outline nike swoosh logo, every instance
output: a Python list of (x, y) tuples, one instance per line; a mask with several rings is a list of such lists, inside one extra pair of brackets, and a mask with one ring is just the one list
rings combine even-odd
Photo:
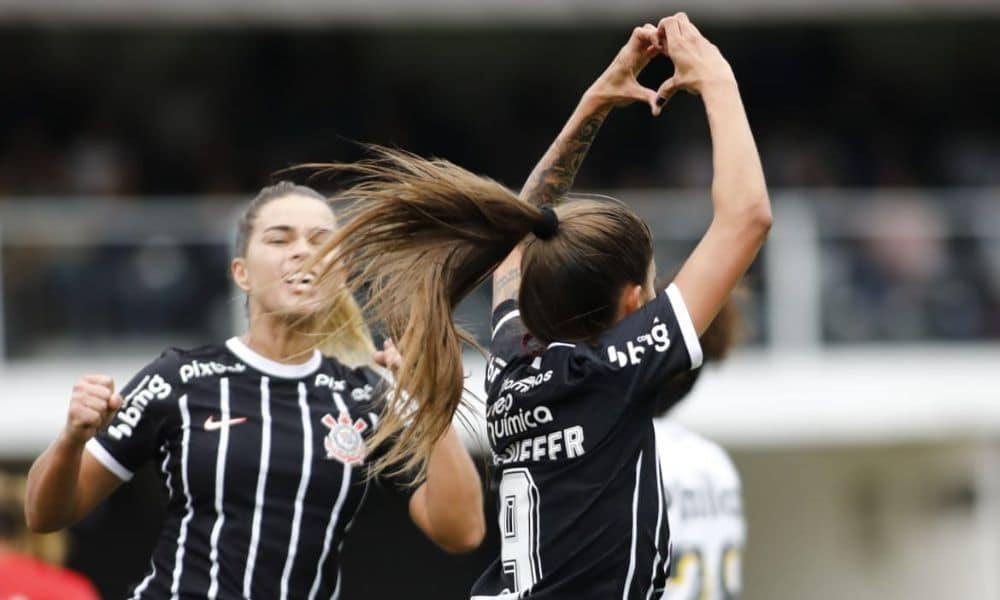
[(211, 431), (218, 430), (224, 427), (240, 424), (246, 422), (247, 418), (245, 417), (232, 418), (224, 421), (215, 421), (212, 416), (209, 416), (204, 423), (204, 429), (207, 431)]

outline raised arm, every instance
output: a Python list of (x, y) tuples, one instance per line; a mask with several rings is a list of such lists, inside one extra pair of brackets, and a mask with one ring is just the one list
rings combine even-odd
[[(665, 100), (658, 100), (656, 92), (641, 86), (635, 77), (662, 48), (657, 29), (650, 24), (636, 29), (608, 67), (585, 92), (563, 129), (532, 171), (521, 191), (520, 197), (526, 201), (539, 206), (556, 204), (568, 193), (579, 169), (604, 121), (613, 108), (639, 101), (648, 103), (654, 115), (658, 114)], [(521, 248), (516, 248), (495, 271), (493, 277), (493, 304), (494, 308), (505, 300), (517, 298), (520, 282)]]
[(120, 485), (121, 481), (84, 450), (84, 445), (101, 428), (108, 423), (121, 404), (121, 396), (115, 393), (112, 378), (104, 375), (83, 376), (74, 386), (65, 426), (57, 438), (32, 465), (28, 476), (25, 503), (25, 518), (30, 529), (37, 532), (51, 532), (71, 525), (83, 517)]
[(426, 481), (417, 488), (409, 502), (409, 512), (414, 523), (441, 548), (448, 552), (457, 553), (469, 552), (478, 548), (484, 538), (486, 529), (481, 481), (472, 460), (454, 426), (451, 426), (435, 445), (428, 462)]
[[(445, 433), (435, 444), (428, 461), (425, 481), (417, 487), (409, 502), (409, 512), (412, 520), (420, 530), (445, 551), (453, 553), (469, 552), (477, 548), (484, 538), (486, 528), (483, 510), (482, 484), (472, 460), (453, 425)], [(376, 352), (373, 358), (377, 364), (396, 372), (402, 362), (402, 357), (392, 340), (386, 340), (382, 351)]]
[(666, 52), (675, 65), (675, 74), (660, 87), (660, 97), (667, 98), (680, 89), (700, 95), (704, 101), (713, 145), (712, 220), (706, 233), (680, 270), (674, 281), (681, 292), (698, 335), (707, 329), (733, 289), (755, 258), (770, 229), (772, 216), (762, 167), (732, 69), (716, 47), (701, 34), (683, 12), (661, 21), (657, 30)]

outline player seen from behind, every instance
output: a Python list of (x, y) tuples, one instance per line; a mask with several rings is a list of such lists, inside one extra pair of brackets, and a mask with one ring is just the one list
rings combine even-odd
[[(362, 178), (343, 194), (354, 203), (353, 217), (328, 245), (348, 268), (326, 271), (324, 279), (335, 291), (345, 279), (352, 289), (367, 289), (374, 317), (385, 324), (403, 352), (397, 387), (412, 395), (414, 411), (387, 419), (377, 435), (395, 437), (386, 459), (426, 456), (429, 442), (444, 431), (462, 392), (461, 333), (452, 320), (457, 303), (492, 274), (494, 278), (494, 333), (488, 377), (487, 424), (498, 486), (497, 507), (503, 551), (473, 587), (475, 600), (529, 598), (648, 599), (665, 584), (668, 559), (668, 527), (651, 417), (660, 391), (671, 376), (702, 364), (699, 339), (763, 244), (772, 218), (759, 158), (731, 68), (719, 52), (682, 13), (636, 30), (609, 68), (592, 85), (519, 196), (499, 184), (441, 160), (427, 161), (403, 152), (381, 149), (372, 160), (330, 167)], [(708, 229), (668, 289), (654, 289), (653, 242), (647, 225), (625, 204), (582, 200), (559, 205), (585, 152), (611, 109), (638, 101), (648, 102), (654, 114), (678, 89), (700, 94), (705, 104), (714, 147), (713, 218)], [(664, 53), (673, 61), (676, 73), (655, 92), (641, 87), (634, 78), (653, 56)], [(540, 347), (524, 347), (522, 334), (529, 332)]]

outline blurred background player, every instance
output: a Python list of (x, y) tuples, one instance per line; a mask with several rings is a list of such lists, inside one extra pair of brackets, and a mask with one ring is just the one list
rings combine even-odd
[[(145, 578), (135, 587), (132, 598), (203, 597), (315, 598), (337, 596), (342, 585), (339, 562), (342, 543), (366, 495), (371, 456), (365, 444), (376, 427), (386, 382), (363, 358), (373, 347), (353, 297), (341, 291), (323, 303), (313, 283), (316, 274), (303, 268), (337, 230), (335, 215), (323, 196), (309, 188), (281, 182), (260, 192), (240, 218), (231, 268), (235, 284), (246, 293), (250, 327), (242, 336), (192, 350), (168, 349), (117, 393), (109, 375), (84, 375), (74, 387), (64, 430), (30, 469), (26, 499), (28, 525), (36, 531), (55, 531), (78, 521), (148, 461), (155, 460), (169, 495), (168, 513)], [(455, 432), (449, 429), (436, 438), (419, 486), (398, 482), (408, 493), (411, 519), (442, 548), (458, 553), (477, 547), (485, 529), (479, 476)], [(391, 345), (373, 358), (392, 367), (400, 361)], [(340, 347), (342, 358), (322, 355), (317, 347)]]
[[(690, 393), (704, 370), (704, 366), (698, 369), (680, 373), (668, 382), (655, 408), (656, 440), (669, 516), (671, 543), (671, 573), (661, 600), (734, 600), (740, 597), (742, 589), (742, 558), (746, 540), (746, 524), (743, 512), (739, 474), (725, 450), (718, 444), (692, 431), (666, 415)], [(723, 361), (739, 338), (742, 322), (736, 298), (731, 298), (722, 308), (710, 326), (699, 338), (706, 364)]]
[[(702, 364), (698, 340), (754, 258), (770, 229), (770, 207), (760, 162), (730, 65), (682, 12), (637, 29), (609, 66), (587, 91), (519, 198), (501, 185), (442, 160), (427, 161), (401, 152), (380, 149), (373, 160), (332, 167), (363, 178), (343, 194), (356, 204), (353, 217), (328, 244), (342, 270), (329, 277), (336, 291), (344, 278), (353, 289), (369, 288), (370, 305), (403, 351), (397, 387), (414, 396), (414, 413), (378, 435), (400, 434), (389, 455), (415, 453), (449, 421), (462, 392), (461, 334), (453, 320), (454, 308), (475, 286), (493, 274), (495, 333), (488, 381), (487, 428), (494, 460), (502, 551), (471, 590), (474, 600), (522, 598), (648, 598), (663, 588), (668, 564), (668, 527), (652, 421), (652, 406), (669, 377)], [(668, 289), (654, 289), (653, 241), (647, 223), (618, 201), (581, 200), (553, 208), (546, 192), (564, 183), (566, 164), (573, 172), (611, 108), (643, 100), (655, 115), (678, 90), (694, 91), (704, 99), (714, 147), (713, 221)], [(672, 59), (676, 72), (656, 91), (640, 87), (635, 76), (660, 52)], [(546, 349), (533, 353), (522, 346), (524, 328)]]
[(99, 594), (83, 575), (61, 567), (66, 551), (67, 540), (65, 533), (40, 534), (29, 531), (24, 521), (24, 478), (0, 471), (0, 600), (99, 600)]

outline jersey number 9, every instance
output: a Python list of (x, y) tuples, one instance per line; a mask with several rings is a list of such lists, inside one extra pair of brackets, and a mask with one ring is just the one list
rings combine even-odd
[(542, 576), (541, 563), (539, 553), (539, 493), (530, 472), (524, 468), (507, 469), (502, 476), (499, 488), (500, 507), (499, 514), (499, 524), (501, 535), (501, 558), (504, 572), (514, 580), (514, 593), (519, 593), (529, 590)]

